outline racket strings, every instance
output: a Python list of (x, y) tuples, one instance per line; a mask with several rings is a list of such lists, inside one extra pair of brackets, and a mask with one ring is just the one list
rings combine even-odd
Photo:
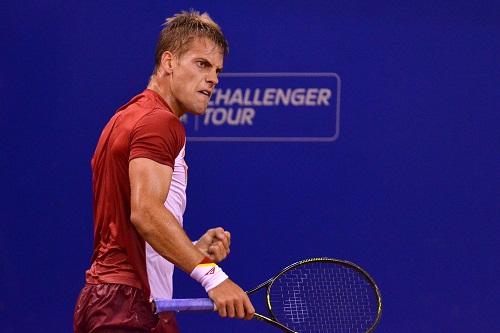
[(314, 332), (318, 333), (327, 332), (366, 332), (371, 326), (377, 317), (378, 305), (373, 287), (364, 276), (352, 268), (341, 265), (318, 262), (299, 266), (285, 273), (273, 283), (270, 294), (271, 309), (276, 319), (288, 327), (300, 333)]

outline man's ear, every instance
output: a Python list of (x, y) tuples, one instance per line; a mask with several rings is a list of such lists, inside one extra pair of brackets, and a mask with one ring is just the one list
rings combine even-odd
[(173, 54), (169, 51), (165, 51), (162, 55), (161, 59), (161, 63), (160, 65), (163, 71), (167, 74), (171, 74), (173, 70), (174, 62), (174, 58)]

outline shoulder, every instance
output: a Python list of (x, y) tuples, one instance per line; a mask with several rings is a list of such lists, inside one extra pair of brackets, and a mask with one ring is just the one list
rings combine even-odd
[(160, 132), (173, 134), (182, 138), (185, 138), (185, 131), (184, 127), (178, 118), (167, 109), (163, 108), (156, 107), (149, 112), (143, 115), (136, 125), (141, 126), (145, 125)]
[(146, 111), (136, 123), (131, 132), (130, 139), (130, 153), (129, 160), (140, 157), (151, 159), (159, 163), (168, 165), (173, 168), (175, 163), (175, 159), (180, 153), (185, 142), (185, 136), (184, 127), (177, 117), (167, 110), (159, 108)]

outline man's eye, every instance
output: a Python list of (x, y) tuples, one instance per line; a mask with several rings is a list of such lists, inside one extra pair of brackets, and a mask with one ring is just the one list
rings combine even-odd
[(197, 62), (198, 66), (198, 67), (203, 68), (207, 67), (207, 66), (206, 62), (200, 61)]

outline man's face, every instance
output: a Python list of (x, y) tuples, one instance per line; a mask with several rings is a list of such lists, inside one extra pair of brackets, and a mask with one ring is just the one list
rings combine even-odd
[(175, 56), (172, 61), (172, 72), (169, 78), (170, 82), (172, 100), (170, 102), (171, 106), (179, 116), (187, 112), (194, 114), (200, 115), (205, 112), (212, 93), (215, 86), (218, 82), (218, 74), (222, 70), (223, 62), (223, 54), (221, 48), (210, 40), (205, 38), (196, 38), (188, 44), (189, 49), (179, 57)]

